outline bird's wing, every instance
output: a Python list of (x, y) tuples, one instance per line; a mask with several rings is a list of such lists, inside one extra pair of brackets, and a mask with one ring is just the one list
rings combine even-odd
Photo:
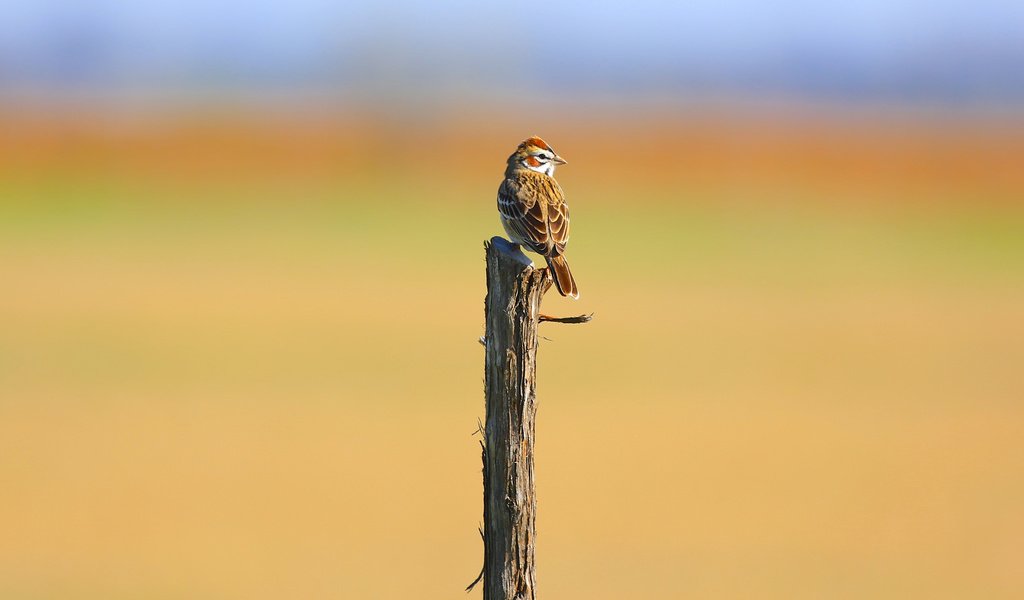
[(535, 182), (532, 178), (510, 177), (503, 181), (498, 192), (498, 209), (511, 231), (519, 240), (512, 240), (521, 243), (531, 250), (540, 254), (547, 254), (551, 245), (548, 234), (547, 203), (541, 199)]
[(563, 254), (569, 238), (570, 227), (569, 210), (568, 205), (565, 201), (563, 192), (557, 182), (548, 177), (550, 189), (550, 193), (545, 196), (549, 199), (547, 214), (549, 243), (553, 246), (553, 254)]

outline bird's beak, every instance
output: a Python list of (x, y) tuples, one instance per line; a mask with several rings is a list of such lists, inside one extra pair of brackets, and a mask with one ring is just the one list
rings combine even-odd
[(553, 156), (552, 161), (557, 165), (563, 165), (568, 164), (566, 160), (557, 155)]

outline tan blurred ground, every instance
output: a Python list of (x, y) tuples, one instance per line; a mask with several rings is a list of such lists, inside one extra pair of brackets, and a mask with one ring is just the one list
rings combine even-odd
[(407, 129), (339, 118), (298, 122), (217, 115), (158, 123), (7, 115), (0, 152), (0, 598), (453, 598), (476, 575), (480, 562), (481, 485), (475, 427), (482, 408), (483, 239), (499, 232), (492, 199), (506, 155), (523, 136), (540, 132), (571, 162), (558, 175), (574, 209), (571, 260), (583, 294), (579, 303), (548, 297), (549, 313), (597, 312), (591, 326), (546, 328), (540, 358), (538, 579), (542, 595), (563, 598), (1017, 598), (1024, 588), (1024, 171), (1018, 167), (1023, 141), (1014, 123), (947, 123), (699, 116), (664, 125), (579, 118), (523, 131), (523, 123), (464, 119)]

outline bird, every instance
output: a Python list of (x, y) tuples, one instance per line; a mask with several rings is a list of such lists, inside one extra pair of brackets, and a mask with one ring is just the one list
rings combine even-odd
[(570, 231), (569, 209), (562, 189), (553, 177), (556, 166), (568, 164), (539, 136), (532, 136), (521, 142), (507, 160), (507, 166), (497, 194), (497, 203), (501, 222), (511, 241), (544, 257), (557, 290), (561, 295), (578, 299), (579, 291), (564, 254)]

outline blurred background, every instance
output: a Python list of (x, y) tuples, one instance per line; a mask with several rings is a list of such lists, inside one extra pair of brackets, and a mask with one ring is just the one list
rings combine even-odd
[(522, 138), (540, 134), (570, 162), (557, 173), (574, 212), (569, 257), (583, 296), (577, 303), (549, 294), (545, 313), (597, 313), (589, 326), (544, 326), (539, 358), (538, 584), (544, 596), (570, 598), (1018, 598), (1024, 595), (1024, 51), (1024, 4), (1009, 1), (695, 2), (434, 3), (51, 0), (7, 0), (0, 16), (0, 539), (0, 598), (460, 598), (481, 565), (482, 490), (476, 424), (482, 415), (483, 240), (501, 233), (494, 199), (506, 158)]

